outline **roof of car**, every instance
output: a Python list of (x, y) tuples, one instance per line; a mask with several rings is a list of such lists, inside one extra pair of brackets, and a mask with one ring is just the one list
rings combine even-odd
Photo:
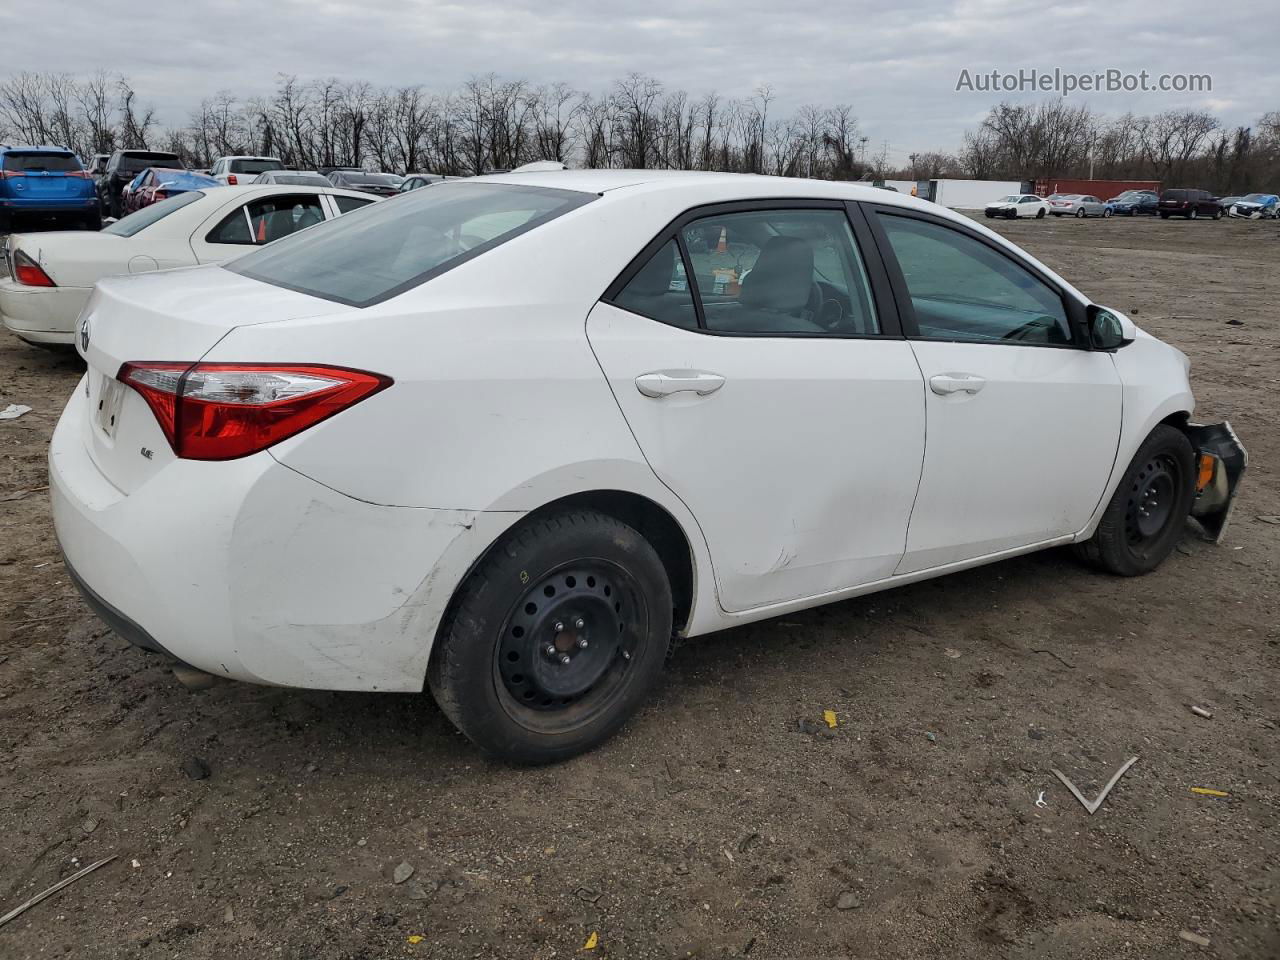
[(0, 149), (9, 152), (59, 152), (69, 154), (73, 152), (68, 148), (56, 145), (10, 145), (0, 144)]

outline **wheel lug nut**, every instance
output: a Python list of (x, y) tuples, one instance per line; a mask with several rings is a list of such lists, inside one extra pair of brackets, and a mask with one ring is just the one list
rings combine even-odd
[(574, 625), (576, 629), (581, 630), (585, 628), (585, 622), (583, 618), (577, 618)]
[(571, 657), (567, 654), (565, 654), (560, 656), (559, 661), (561, 665), (569, 665), (571, 661)]
[(556, 621), (554, 624), (554, 631), (557, 633), (563, 632), (564, 628), (564, 623), (560, 621)]
[(589, 646), (588, 640), (584, 637), (580, 637), (577, 641), (577, 647), (580, 649), (585, 649)]
[(544, 652), (547, 657), (554, 658), (557, 654), (557, 650), (554, 644), (547, 644), (544, 648)]
[(622, 655), (623, 659), (628, 661), (631, 659), (631, 655), (629, 651), (623, 651)]

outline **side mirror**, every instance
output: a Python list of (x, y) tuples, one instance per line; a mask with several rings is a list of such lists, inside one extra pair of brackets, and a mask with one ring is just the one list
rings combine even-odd
[(1137, 328), (1128, 317), (1120, 313), (1098, 305), (1091, 305), (1088, 309), (1088, 329), (1091, 346), (1097, 350), (1113, 350), (1132, 342), (1136, 338)]

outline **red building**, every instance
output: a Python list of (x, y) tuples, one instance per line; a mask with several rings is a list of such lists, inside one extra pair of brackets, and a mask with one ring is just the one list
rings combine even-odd
[(1148, 190), (1159, 193), (1161, 188), (1160, 181), (1146, 180), (1114, 180), (1051, 178), (1036, 179), (1035, 193), (1041, 196), (1048, 196), (1054, 193), (1069, 194), (1078, 194), (1095, 196), (1104, 201), (1109, 200), (1128, 190)]

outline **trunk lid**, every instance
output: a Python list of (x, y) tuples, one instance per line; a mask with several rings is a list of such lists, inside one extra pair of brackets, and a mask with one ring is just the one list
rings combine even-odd
[(99, 470), (120, 491), (128, 495), (176, 458), (157, 420), (142, 396), (116, 379), (122, 364), (132, 361), (197, 362), (228, 332), (238, 326), (322, 315), (349, 308), (253, 280), (216, 267), (196, 267), (162, 273), (107, 279), (96, 287), (77, 324), (76, 347), (89, 366), (82, 388), (88, 398), (86, 422), (80, 425), (86, 447)]
[(10, 181), (15, 189), (15, 196), (34, 200), (63, 199), (74, 199), (84, 194), (86, 181), (82, 175), (55, 171), (28, 171), (10, 175)]

